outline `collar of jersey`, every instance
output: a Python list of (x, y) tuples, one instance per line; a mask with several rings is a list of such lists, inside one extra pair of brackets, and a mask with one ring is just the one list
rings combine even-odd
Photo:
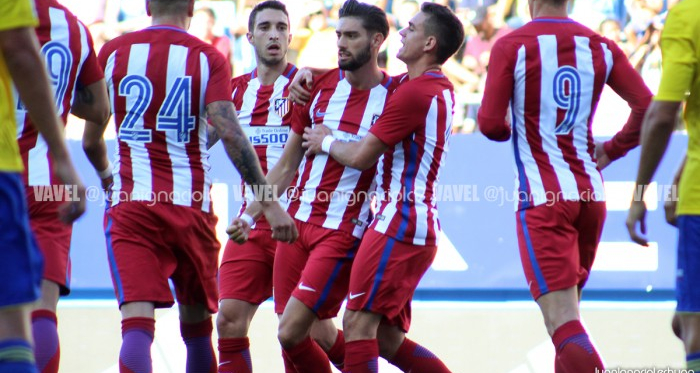
[(157, 26), (152, 26), (145, 28), (148, 30), (171, 30), (180, 32), (187, 33), (187, 31), (181, 28), (176, 26), (166, 25), (155, 25)]
[(574, 23), (575, 21), (567, 17), (539, 17), (532, 20), (534, 21), (531, 22), (535, 22), (554, 23)]

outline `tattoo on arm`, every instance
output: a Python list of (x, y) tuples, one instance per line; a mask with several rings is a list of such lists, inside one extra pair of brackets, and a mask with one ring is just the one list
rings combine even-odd
[(231, 102), (218, 101), (208, 105), (207, 110), (209, 117), (214, 125), (228, 155), (241, 175), (242, 179), (249, 185), (265, 185), (266, 181), (259, 163), (258, 157), (241, 128), (237, 117)]
[(95, 98), (93, 94), (90, 90), (85, 88), (81, 88), (81, 89), (76, 90), (76, 97), (77, 101), (83, 104), (87, 105), (91, 105), (95, 102)]

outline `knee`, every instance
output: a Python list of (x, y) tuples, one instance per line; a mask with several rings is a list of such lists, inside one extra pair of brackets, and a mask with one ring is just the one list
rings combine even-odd
[(346, 340), (349, 341), (371, 339), (377, 338), (377, 330), (381, 316), (367, 312), (359, 311), (346, 311), (343, 320), (343, 328)]
[(306, 338), (310, 334), (306, 333), (300, 333), (298, 329), (294, 327), (293, 323), (285, 322), (284, 321), (280, 323), (278, 330), (278, 339), (280, 344), (283, 349), (289, 349), (297, 345)]
[(241, 338), (247, 335), (249, 325), (245, 316), (237, 314), (234, 310), (223, 308), (222, 307), (217, 315), (216, 322), (217, 331), (220, 337), (229, 338)]

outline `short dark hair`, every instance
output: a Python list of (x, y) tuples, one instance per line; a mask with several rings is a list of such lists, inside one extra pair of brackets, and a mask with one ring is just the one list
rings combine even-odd
[(442, 64), (459, 49), (464, 41), (465, 35), (463, 25), (453, 12), (449, 8), (435, 3), (426, 2), (421, 5), (421, 11), (427, 15), (424, 26), (424, 31), (426, 35), (435, 36), (437, 40), (437, 51), (436, 55), (438, 63)]
[(248, 30), (252, 32), (254, 29), (256, 20), (258, 13), (266, 9), (270, 9), (282, 11), (286, 16), (289, 21), (289, 15), (285, 4), (280, 1), (276, 0), (268, 0), (257, 4), (252, 10), (249, 17), (248, 24)]
[(163, 15), (182, 14), (188, 12), (188, 8), (190, 3), (189, 0), (149, 0), (148, 5), (152, 15)]
[(363, 28), (364, 28), (371, 33), (380, 32), (385, 39), (389, 32), (389, 24), (385, 12), (379, 7), (365, 3), (361, 3), (356, 0), (347, 0), (339, 10), (339, 18), (348, 17), (355, 17), (361, 19)]

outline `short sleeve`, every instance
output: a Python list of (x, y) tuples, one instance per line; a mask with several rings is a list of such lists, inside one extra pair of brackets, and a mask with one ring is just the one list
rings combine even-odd
[(99, 66), (92, 39), (92, 37), (88, 29), (81, 22), (80, 26), (86, 34), (88, 49), (88, 55), (83, 65), (78, 77), (79, 85), (83, 87), (88, 86), (104, 78), (104, 74), (103, 69)]
[(299, 135), (303, 135), (305, 127), (311, 127), (312, 122), (309, 114), (310, 106), (312, 101), (311, 100), (305, 105), (294, 105), (292, 111), (291, 128), (295, 133)]
[(698, 63), (697, 50), (697, 41), (694, 37), (695, 26), (697, 14), (687, 14), (671, 11), (668, 15), (661, 38), (662, 62), (663, 72), (657, 95), (653, 100), (658, 101), (684, 101), (694, 79), (696, 73), (695, 69)]
[(209, 61), (210, 72), (205, 95), (204, 104), (205, 106), (218, 101), (231, 101), (232, 88), (231, 84), (232, 76), (230, 66), (221, 54), (212, 47), (212, 48), (205, 52)]
[(38, 25), (38, 21), (33, 1), (27, 0), (4, 0), (0, 2), (0, 31), (9, 30), (22, 27), (35, 27)]
[(390, 98), (384, 108), (386, 108), (374, 125), (369, 131), (386, 145), (392, 147), (413, 134), (423, 124), (431, 103), (432, 97), (425, 93), (420, 94), (417, 92), (426, 92), (415, 82), (409, 82), (399, 86)]

